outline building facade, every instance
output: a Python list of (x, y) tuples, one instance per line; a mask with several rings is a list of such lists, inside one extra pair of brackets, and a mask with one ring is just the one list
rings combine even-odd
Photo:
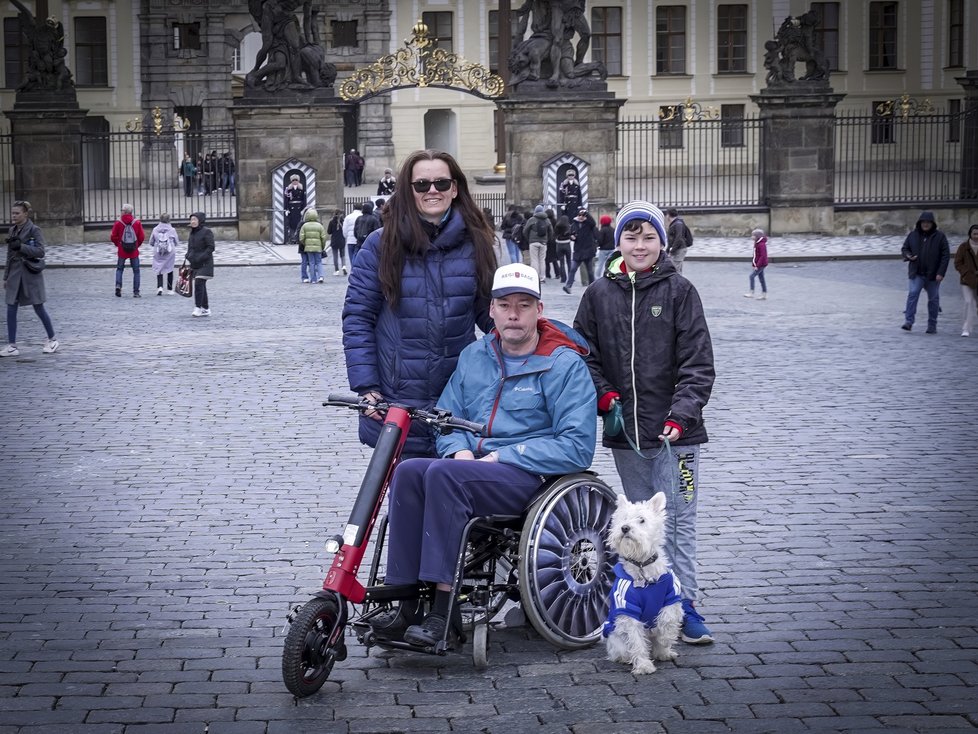
[[(831, 66), (830, 85), (841, 96), (837, 114), (874, 116), (897, 105), (955, 116), (966, 109), (966, 89), (958, 79), (978, 72), (978, 47), (966, 40), (978, 37), (978, 6), (971, 0), (837, 0), (831, 3), (802, 0), (591, 0), (584, 10), (591, 34), (587, 59), (605, 63), (608, 87), (621, 101), (620, 120), (658, 120), (668, 109), (704, 109), (721, 122), (719, 147), (737, 141), (738, 121), (754, 119), (760, 110), (752, 99), (766, 87), (765, 43), (774, 37), (785, 18), (812, 11), (818, 18), (814, 39)], [(74, 75), (79, 106), (88, 112), (81, 129), (89, 134), (111, 133), (148, 120), (154, 108), (196, 130), (230, 130), (233, 125), (231, 109), (261, 46), (261, 34), (245, 0), (46, 0), (41, 8), (64, 24), (68, 66)], [(499, 145), (496, 103), (458, 90), (410, 87), (382, 93), (343, 106), (344, 150), (357, 148), (366, 160), (365, 182), (376, 182), (385, 167), (394, 167), (413, 150), (429, 146), (452, 152), (473, 175), (488, 174), (506, 159)], [(312, 22), (341, 81), (401, 47), (421, 19), (439, 46), (505, 75), (505, 59), (500, 59), (500, 7), (491, 0), (368, 0), (340, 2), (312, 0)], [(4, 60), (0, 110), (11, 110), (26, 69), (26, 47), (14, 5), (0, 6)], [(86, 177), (105, 189), (135, 180), (105, 151), (86, 161)], [(677, 150), (671, 170), (679, 170), (688, 152), (681, 129), (659, 128), (656, 146)], [(895, 142), (890, 121), (881, 118), (865, 147)], [(0, 146), (0, 163), (6, 195), (11, 196), (11, 161)], [(960, 145), (960, 133), (949, 126), (946, 143)], [(0, 137), (9, 137), (10, 122), (0, 115)], [(190, 150), (190, 143), (179, 139), (175, 158)], [(36, 12), (37, 0), (25, 0), (25, 5)], [(512, 2), (510, 19), (523, 3)]]

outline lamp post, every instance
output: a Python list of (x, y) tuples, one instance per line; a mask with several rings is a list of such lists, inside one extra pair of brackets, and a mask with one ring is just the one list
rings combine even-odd
[[(509, 73), (508, 60), (512, 47), (511, 4), (510, 0), (499, 0), (498, 7), (498, 67), (497, 72), (503, 80), (506, 87), (509, 83)], [(495, 173), (500, 174), (504, 173), (506, 169), (507, 148), (506, 143), (504, 119), (498, 107), (494, 110), (495, 132), (495, 145), (498, 161), (494, 168)]]

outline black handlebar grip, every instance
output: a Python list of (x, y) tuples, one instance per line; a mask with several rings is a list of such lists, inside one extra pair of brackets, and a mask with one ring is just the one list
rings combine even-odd
[(451, 427), (471, 432), (475, 434), (483, 434), (485, 430), (485, 425), (454, 417), (449, 420), (448, 425)]
[(362, 400), (359, 396), (351, 394), (335, 393), (330, 393), (327, 398), (325, 405), (356, 405)]

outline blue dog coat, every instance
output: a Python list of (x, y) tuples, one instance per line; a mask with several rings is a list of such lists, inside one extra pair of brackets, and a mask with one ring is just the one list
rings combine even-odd
[(634, 580), (624, 569), (619, 562), (614, 568), (616, 579), (611, 591), (608, 619), (602, 633), (606, 638), (614, 631), (616, 618), (620, 615), (631, 617), (643, 623), (646, 628), (653, 628), (660, 610), (669, 605), (681, 603), (680, 584), (674, 577), (671, 571), (664, 574), (653, 584), (640, 587), (634, 585)]

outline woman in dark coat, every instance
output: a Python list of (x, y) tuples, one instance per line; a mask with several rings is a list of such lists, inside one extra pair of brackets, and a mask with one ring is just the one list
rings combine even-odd
[[(393, 194), (388, 201), (383, 227), (368, 234), (357, 256), (356, 267), (351, 271), (343, 312), (343, 340), (349, 383), (354, 391), (372, 401), (393, 401), (418, 407), (432, 408), (454, 371), (460, 352), (475, 339), (475, 325), (486, 333), (492, 326), (488, 311), (495, 260), (493, 251), (494, 233), (470, 193), (464, 173), (451, 155), (440, 151), (424, 150), (411, 154), (400, 169)], [(412, 426), (403, 456), (435, 456), (432, 432), (417, 424)], [(374, 447), (382, 427), (378, 417), (360, 419), (360, 441)]]
[(214, 264), (213, 255), (215, 248), (213, 232), (204, 225), (205, 219), (204, 213), (198, 212), (191, 215), (189, 222), (191, 228), (188, 240), (188, 250), (184, 258), (193, 272), (195, 308), (191, 315), (195, 317), (209, 316), (210, 313), (206, 282), (214, 276)]
[(49, 354), (55, 352), (59, 347), (51, 320), (44, 307), (46, 295), (43, 273), (30, 271), (31, 262), (45, 256), (45, 245), (41, 231), (31, 220), (32, 212), (30, 203), (26, 201), (15, 201), (11, 210), (12, 226), (8, 233), (6, 262), (4, 274), (4, 284), (7, 315), (8, 345), (0, 350), (0, 357), (18, 356), (19, 352), (16, 341), (18, 307), (22, 305), (32, 305), (44, 327), (47, 337), (42, 348), (42, 353)]

